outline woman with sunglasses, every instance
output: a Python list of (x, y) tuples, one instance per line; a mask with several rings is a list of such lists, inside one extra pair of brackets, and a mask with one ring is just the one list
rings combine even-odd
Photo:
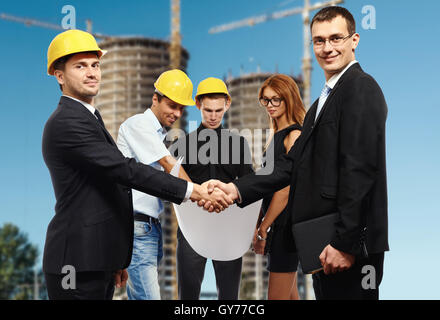
[[(287, 225), (288, 216), (287, 205), (290, 187), (288, 186), (265, 198), (262, 205), (262, 219), (256, 229), (253, 244), (255, 252), (259, 254), (264, 254), (267, 243), (269, 277), (268, 300), (290, 300), (299, 299), (296, 280), (296, 275), (298, 260), (292, 235)], [(304, 108), (298, 87), (294, 80), (290, 77), (282, 74), (277, 74), (270, 77), (264, 82), (259, 91), (259, 99), (261, 106), (266, 108), (269, 118), (270, 126), (273, 131), (266, 145), (265, 158), (271, 161), (283, 153), (287, 153), (301, 133), (301, 127), (306, 112)], [(270, 242), (266, 243), (267, 235), (271, 227), (273, 228)], [(263, 166), (268, 165), (263, 162)]]

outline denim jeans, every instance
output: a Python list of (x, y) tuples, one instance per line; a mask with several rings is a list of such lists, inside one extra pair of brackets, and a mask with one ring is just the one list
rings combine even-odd
[(132, 260), (127, 270), (129, 276), (127, 284), (127, 294), (129, 300), (160, 300), (160, 289), (158, 281), (158, 276), (157, 267), (163, 256), (162, 230), (160, 224), (151, 224), (147, 222), (139, 221), (134, 221), (134, 238)]

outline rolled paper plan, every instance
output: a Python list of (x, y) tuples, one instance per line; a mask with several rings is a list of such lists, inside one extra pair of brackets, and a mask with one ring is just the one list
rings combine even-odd
[[(255, 229), (262, 201), (261, 200), (241, 209), (235, 204), (230, 206), (220, 213), (213, 212), (211, 213), (198, 206), (196, 202), (187, 201), (179, 205), (173, 204), (179, 226), (184, 236), (192, 248), (200, 255), (209, 259), (221, 261), (227, 261), (234, 260), (243, 256), (250, 247)], [(172, 169), (171, 174), (177, 177), (183, 158), (179, 158), (176, 164)]]

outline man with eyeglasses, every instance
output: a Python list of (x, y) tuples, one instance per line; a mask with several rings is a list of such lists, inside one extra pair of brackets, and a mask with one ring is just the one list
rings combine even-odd
[(379, 287), (383, 274), (384, 252), (389, 250), (388, 241), (386, 168), (385, 159), (385, 125), (387, 114), (387, 107), (382, 91), (374, 79), (363, 71), (355, 58), (355, 51), (360, 37), (355, 30), (355, 21), (349, 11), (342, 7), (332, 6), (320, 10), (314, 17), (311, 23), (312, 41), (316, 58), (324, 73), (326, 82), (321, 95), (310, 108), (305, 118), (302, 133), (288, 154), (277, 159), (273, 173), (269, 175), (249, 175), (230, 184), (223, 184), (213, 180), (208, 188), (220, 187), (233, 198), (238, 200), (240, 206), (245, 206), (265, 196), (290, 184), (289, 207), (293, 224), (335, 214), (337, 218), (332, 239), (319, 255), (323, 270), (313, 275), (315, 295), (317, 299), (379, 299)]

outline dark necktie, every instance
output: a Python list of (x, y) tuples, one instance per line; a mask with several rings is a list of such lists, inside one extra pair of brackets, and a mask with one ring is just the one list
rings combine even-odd
[(98, 119), (99, 123), (104, 127), (105, 127), (103, 120), (98, 110), (96, 108), (94, 113)]

